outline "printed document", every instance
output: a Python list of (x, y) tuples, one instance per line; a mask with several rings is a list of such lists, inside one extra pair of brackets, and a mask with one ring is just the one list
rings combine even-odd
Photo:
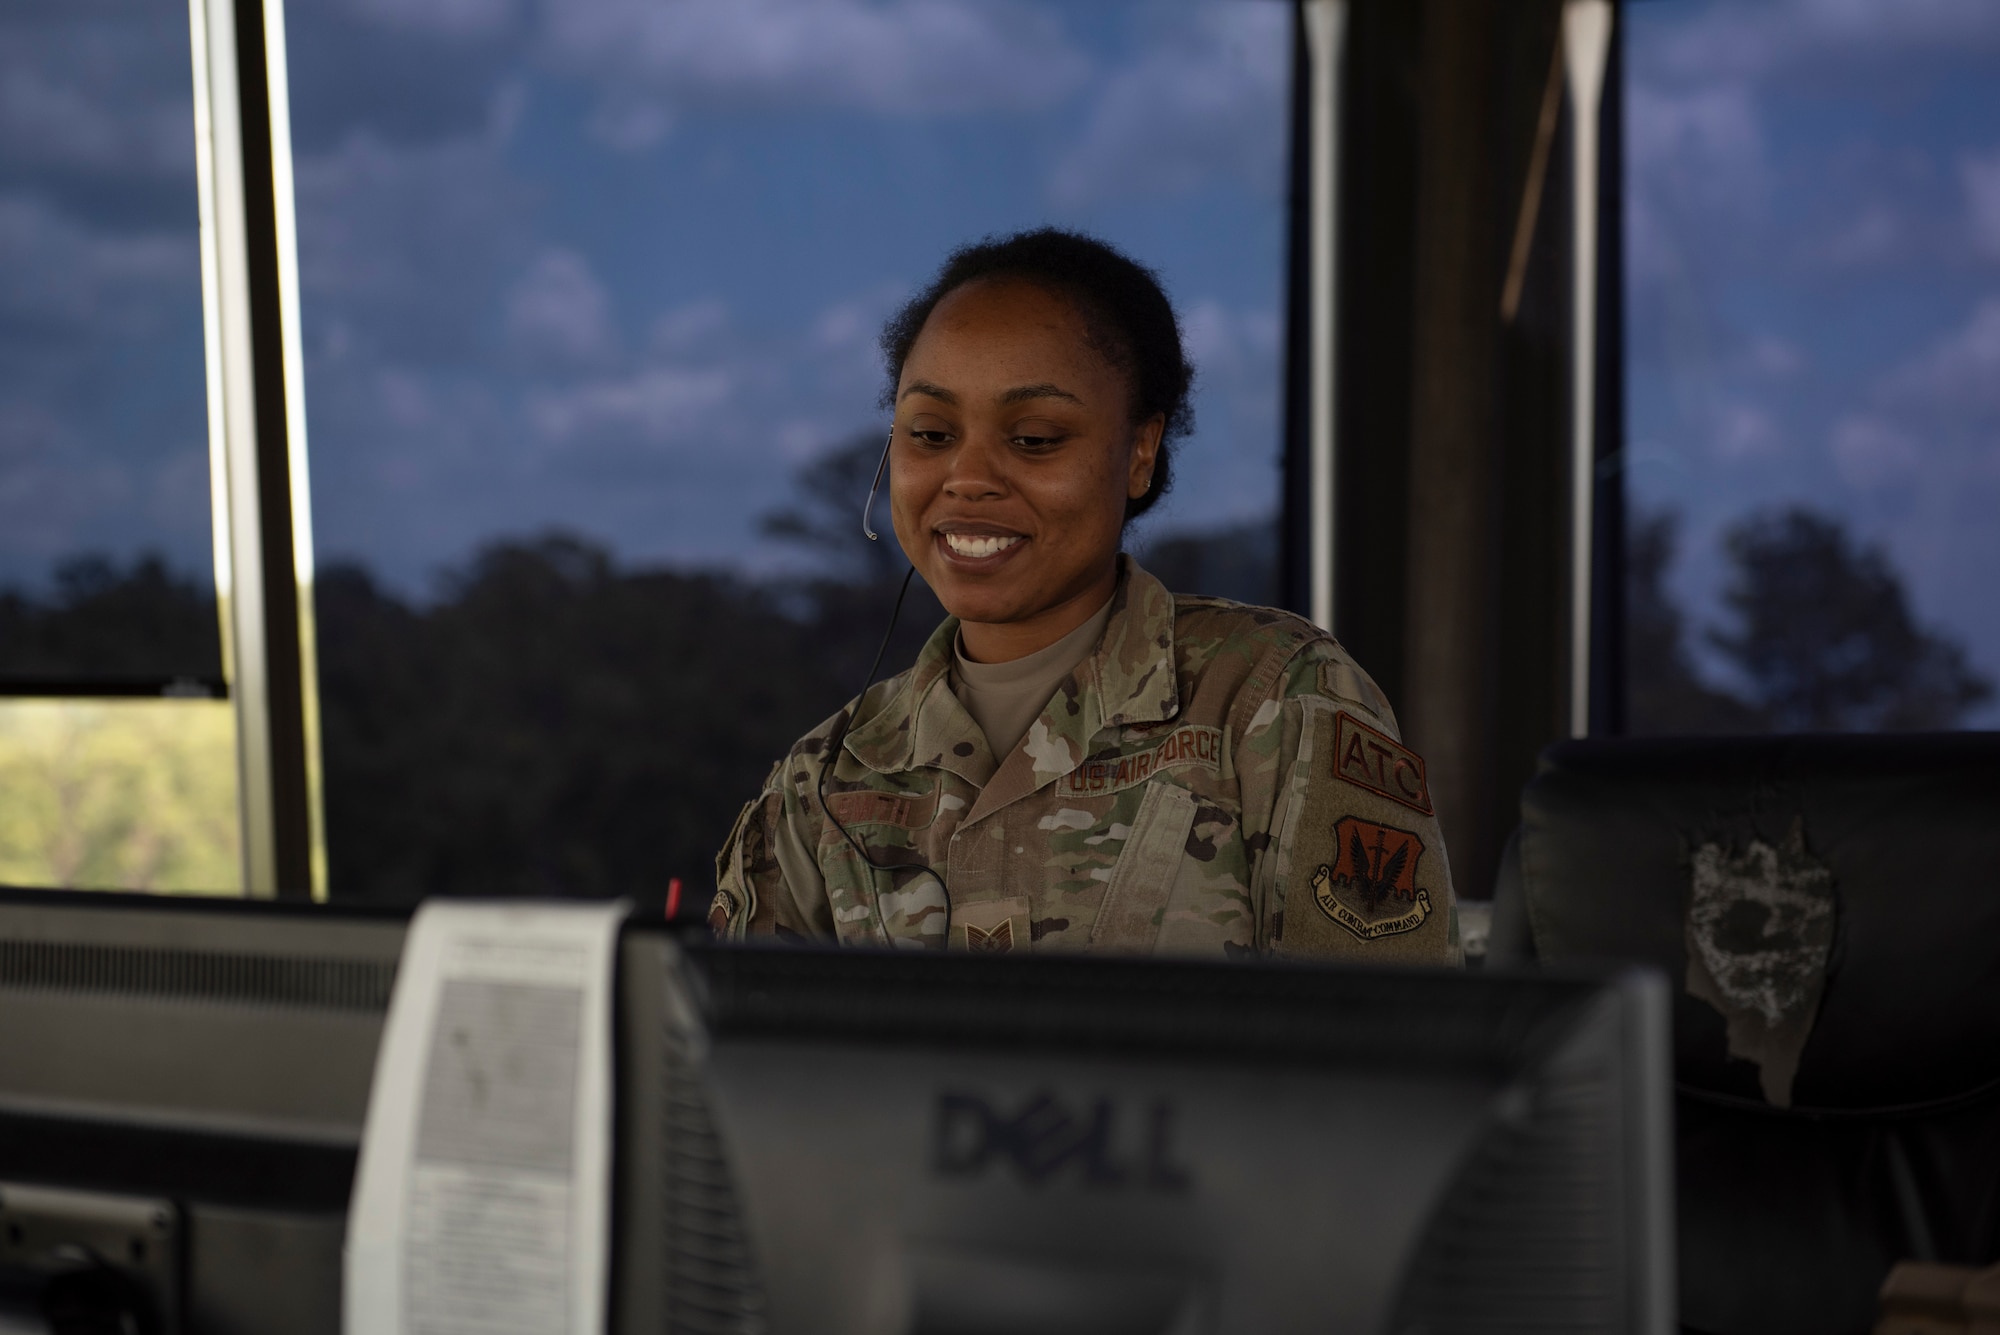
[(407, 938), (375, 1071), (347, 1239), (343, 1329), (349, 1335), (597, 1335), (604, 1329), (608, 1255), (612, 1003), (615, 947), (624, 904), (557, 905), (433, 900), (419, 909)]

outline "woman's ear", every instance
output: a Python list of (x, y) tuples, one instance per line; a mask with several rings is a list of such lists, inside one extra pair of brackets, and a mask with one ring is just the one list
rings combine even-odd
[(1155, 414), (1136, 427), (1128, 472), (1128, 499), (1136, 500), (1145, 497), (1151, 488), (1166, 420), (1164, 414)]

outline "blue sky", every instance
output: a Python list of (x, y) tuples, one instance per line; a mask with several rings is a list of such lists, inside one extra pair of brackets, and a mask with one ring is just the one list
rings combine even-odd
[(1675, 587), (1698, 621), (1719, 616), (1720, 531), (1749, 511), (1796, 502), (1843, 517), (1863, 540), (1881, 545), (1906, 580), (1919, 615), (1964, 642), (1983, 671), (2000, 681), (2000, 620), (1993, 591), (2000, 574), (2000, 79), (2000, 7), (1987, 0), (1773, 0), (1691, 3), (1664, 1), (1627, 7), (1627, 290), (1629, 495), (1640, 510), (1675, 509), (1684, 521)]
[[(1201, 375), (1197, 430), (1154, 528), (1199, 527), (1271, 513), (1276, 497), (1289, 12), (1279, 0), (695, 0), (292, 0), (288, 16), (314, 517), (321, 560), (360, 560), (411, 592), (488, 540), (563, 527), (603, 541), (626, 560), (771, 571), (792, 557), (759, 537), (757, 517), (786, 500), (790, 472), (819, 452), (881, 427), (875, 330), (955, 243), (1045, 221), (1094, 229), (1161, 271), (1178, 303)], [(0, 581), (34, 584), (65, 555), (156, 550), (197, 575), (210, 563), (188, 48), (184, 12), (170, 0), (19, 0), (0, 21), (0, 438)]]
[(199, 576), (211, 569), (206, 420), (188, 28), (185, 7), (129, 0), (18, 0), (0, 9), (0, 582), (37, 582), (56, 561), (83, 551), (159, 550)]
[(955, 243), (1047, 222), (1093, 229), (1161, 271), (1181, 309), (1201, 376), (1196, 429), (1156, 528), (1201, 527), (1274, 512), (1277, 477), (1289, 13), (1277, 0), (1142, 0), (1086, 5), (968, 0), (737, 0), (732, 4), (581, 0), (543, 6), (484, 0), (296, 0), (289, 11), (316, 536), (323, 560), (360, 559), (409, 588), (489, 538), (562, 526), (603, 540), (627, 560), (771, 571), (797, 558), (759, 536), (757, 517), (786, 501), (789, 474), (818, 453), (882, 428), (876, 330)]
[[(1044, 220), (1094, 228), (1162, 271), (1181, 307), (1202, 377), (1199, 429), (1156, 528), (1199, 527), (1269, 513), (1276, 494), (1287, 32), (1280, 0), (548, 0), (293, 0), (289, 8), (315, 521), (323, 560), (361, 559), (412, 592), (490, 538), (563, 526), (601, 539), (627, 560), (771, 570), (788, 558), (756, 532), (800, 462), (880, 425), (875, 329), (954, 242)], [(1651, 0), (1628, 6), (1628, 440), (1633, 501), (1684, 518), (1675, 586), (1698, 620), (1715, 617), (1720, 530), (1752, 509), (1796, 501), (1838, 514), (1891, 554), (1924, 617), (1963, 638), (1988, 674), (2000, 673), (2000, 237), (2000, 5), (1982, 0)], [(186, 29), (179, 6), (154, 0), (15, 0), (0, 23), (0, 581), (35, 580), (68, 553), (157, 549), (191, 572), (208, 568), (207, 477)]]

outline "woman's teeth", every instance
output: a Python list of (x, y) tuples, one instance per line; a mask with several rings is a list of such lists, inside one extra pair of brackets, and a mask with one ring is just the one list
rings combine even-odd
[(997, 536), (977, 536), (945, 532), (943, 536), (946, 543), (955, 554), (972, 559), (977, 559), (991, 556), (1016, 544), (1022, 540), (1019, 535)]

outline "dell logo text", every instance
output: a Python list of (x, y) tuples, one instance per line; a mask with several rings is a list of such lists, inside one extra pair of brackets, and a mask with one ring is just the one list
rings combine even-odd
[(1189, 1174), (1172, 1150), (1176, 1111), (1167, 1099), (1156, 1099), (1141, 1111), (1101, 1097), (1073, 1109), (1049, 1092), (1035, 1094), (1009, 1113), (982, 1096), (947, 1090), (937, 1100), (933, 1133), (933, 1170), (943, 1177), (974, 1177), (997, 1165), (1007, 1165), (1027, 1185), (1038, 1186), (1066, 1176), (1088, 1187), (1182, 1191), (1190, 1185)]

